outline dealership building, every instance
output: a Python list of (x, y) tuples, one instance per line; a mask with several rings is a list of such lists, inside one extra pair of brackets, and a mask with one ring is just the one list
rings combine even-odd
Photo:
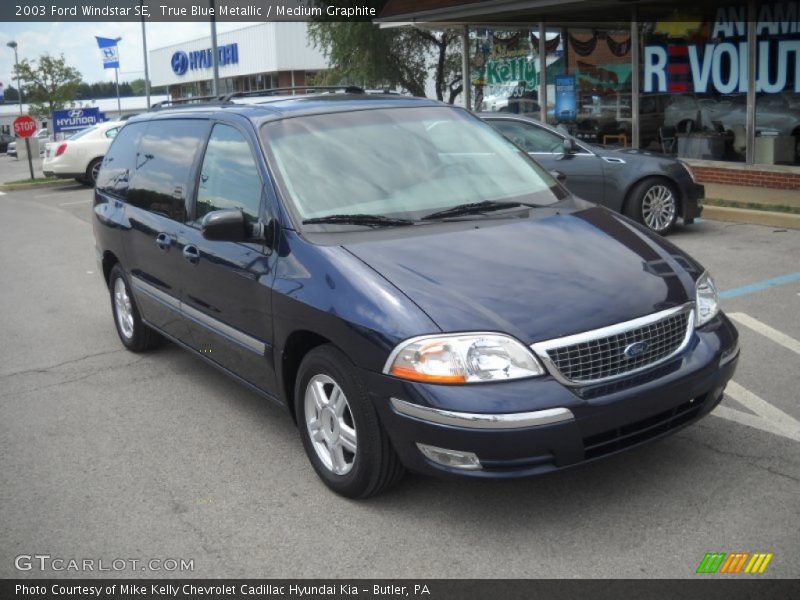
[(382, 27), (411, 26), (434, 29), (461, 29), (466, 58), (461, 69), (472, 82), (468, 102), (473, 109), (526, 112), (567, 129), (579, 138), (598, 143), (654, 150), (678, 156), (692, 166), (698, 181), (800, 191), (800, 2), (658, 0), (389, 0), (378, 20)]
[[(260, 90), (270, 88), (308, 85), (312, 76), (328, 67), (325, 58), (308, 39), (306, 22), (265, 22), (218, 34), (217, 39), (217, 50), (219, 74), (219, 93)], [(213, 75), (212, 40), (208, 37), (187, 40), (152, 50), (149, 55), (152, 86), (167, 86), (172, 99), (211, 95)]]

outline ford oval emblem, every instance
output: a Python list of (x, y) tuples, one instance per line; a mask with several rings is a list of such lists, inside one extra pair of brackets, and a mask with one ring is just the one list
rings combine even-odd
[(623, 352), (626, 358), (631, 359), (635, 358), (647, 351), (649, 347), (649, 343), (645, 341), (639, 341), (628, 345)]

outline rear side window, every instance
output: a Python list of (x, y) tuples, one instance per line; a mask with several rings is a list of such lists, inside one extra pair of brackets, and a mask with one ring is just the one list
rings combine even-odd
[(103, 165), (98, 176), (96, 187), (102, 191), (123, 198), (127, 196), (131, 177), (135, 169), (138, 146), (142, 136), (147, 127), (147, 123), (130, 123), (121, 128), (104, 158)]
[[(186, 221), (186, 205), (189, 192), (190, 177), (194, 160), (203, 141), (207, 130), (207, 121), (196, 119), (182, 119), (166, 120), (159, 119), (150, 122), (139, 144), (133, 178), (127, 197), (129, 203), (145, 210), (179, 221)], [(120, 137), (125, 133), (123, 128)]]
[(563, 146), (563, 139), (556, 135), (534, 125), (510, 120), (494, 120), (490, 123), (508, 138), (523, 148), (526, 152), (541, 153), (557, 153), (562, 152)]
[(221, 209), (241, 209), (247, 221), (254, 222), (258, 220), (262, 186), (257, 164), (247, 140), (237, 129), (228, 125), (218, 124), (212, 130), (203, 161), (198, 188), (196, 207), (196, 220), (200, 220), (209, 212)]

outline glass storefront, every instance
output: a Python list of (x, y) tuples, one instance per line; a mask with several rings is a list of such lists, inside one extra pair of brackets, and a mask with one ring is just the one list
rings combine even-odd
[[(652, 148), (687, 158), (737, 162), (745, 162), (748, 151), (747, 127), (748, 119), (748, 54), (746, 7), (733, 6), (729, 9), (719, 9), (695, 22), (643, 23), (641, 122), (652, 121), (657, 127), (659, 138)], [(800, 139), (800, 107), (797, 102), (800, 80), (800, 33), (796, 17), (788, 10), (789, 2), (760, 6), (756, 25), (757, 47), (756, 67), (755, 136), (752, 151), (754, 164), (799, 164), (798, 143)], [(663, 113), (651, 118), (645, 111), (646, 100), (648, 109), (663, 103)]]
[(793, 1), (759, 5), (755, 33), (757, 41), (755, 68), (754, 140), (748, 148), (748, 79), (747, 6), (741, 5), (713, 9), (697, 21), (639, 22), (638, 140), (633, 140), (633, 54), (631, 29), (613, 29), (600, 23), (596, 28), (547, 28), (546, 33), (546, 99), (539, 99), (539, 29), (472, 28), (470, 60), (477, 110), (518, 112), (540, 119), (540, 107), (545, 100), (547, 122), (567, 128), (575, 136), (593, 143), (636, 147), (686, 158), (744, 163), (749, 157), (755, 164), (800, 165), (800, 16)]

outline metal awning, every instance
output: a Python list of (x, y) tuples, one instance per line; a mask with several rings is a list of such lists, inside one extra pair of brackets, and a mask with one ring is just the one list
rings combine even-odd
[(513, 26), (517, 27), (544, 21), (550, 26), (596, 27), (600, 24), (621, 28), (629, 25), (633, 7), (637, 12), (639, 21), (665, 20), (684, 20), (689, 15), (713, 12), (719, 7), (727, 7), (738, 4), (733, 0), (671, 0), (667, 2), (660, 0), (388, 0), (379, 18), (374, 21), (384, 26), (396, 24), (444, 27), (484, 24)]

